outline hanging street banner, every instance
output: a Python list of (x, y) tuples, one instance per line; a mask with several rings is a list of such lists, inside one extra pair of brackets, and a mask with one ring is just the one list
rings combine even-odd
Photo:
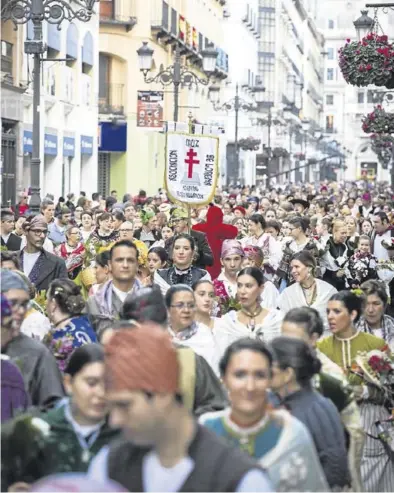
[(165, 186), (168, 196), (172, 201), (181, 202), (188, 205), (205, 205), (212, 201), (215, 193), (218, 176), (218, 164), (219, 138), (214, 135), (207, 135), (193, 134), (178, 132), (167, 132), (166, 147)]

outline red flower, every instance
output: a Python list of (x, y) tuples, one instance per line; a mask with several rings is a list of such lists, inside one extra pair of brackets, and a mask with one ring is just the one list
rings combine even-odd
[(365, 65), (360, 65), (358, 70), (361, 72), (363, 72), (365, 67), (363, 66)]
[(350, 37), (349, 39), (348, 37), (346, 40), (347, 43), (350, 43), (351, 41)]
[(371, 64), (367, 64), (365, 68), (367, 69), (365, 70), (369, 70), (367, 71), (372, 70), (372, 65)]

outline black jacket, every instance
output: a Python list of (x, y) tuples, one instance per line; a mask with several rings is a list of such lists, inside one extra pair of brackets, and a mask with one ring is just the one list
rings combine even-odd
[[(68, 280), (68, 274), (65, 262), (63, 259), (44, 250), (43, 251), (45, 258), (43, 261), (37, 281), (35, 284), (36, 290), (39, 292), (43, 290), (48, 290), (50, 283), (54, 280), (63, 278)], [(21, 253), (19, 252), (18, 257), (20, 261)]]
[(22, 240), (22, 238), (17, 235), (13, 233), (11, 233), (6, 244), (1, 236), (1, 245), (6, 247), (8, 251), (19, 251), (21, 246)]
[(348, 485), (350, 481), (347, 459), (347, 454), (344, 429), (341, 423), (341, 419), (337, 409), (332, 401), (324, 397), (309, 386), (289, 395), (283, 400), (283, 404), (287, 407), (291, 414), (303, 422), (312, 436), (319, 458), (328, 482), (331, 488), (336, 487), (342, 488)]

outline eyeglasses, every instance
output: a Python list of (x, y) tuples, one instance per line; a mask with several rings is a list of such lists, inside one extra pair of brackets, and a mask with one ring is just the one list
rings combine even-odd
[(31, 305), (31, 301), (29, 300), (25, 300), (21, 302), (17, 300), (8, 299), (8, 301), (13, 309), (20, 309), (27, 310), (29, 309)]
[(32, 229), (30, 229), (30, 232), (37, 236), (41, 236), (42, 235), (46, 236), (48, 231), (49, 230)]
[(191, 310), (195, 308), (195, 303), (190, 303), (192, 302), (186, 303), (180, 302), (182, 303), (179, 303), (171, 305), (172, 308), (177, 308), (175, 309), (181, 310), (186, 308)]

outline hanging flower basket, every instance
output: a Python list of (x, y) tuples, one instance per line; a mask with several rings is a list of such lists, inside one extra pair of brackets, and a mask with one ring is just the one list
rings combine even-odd
[(394, 133), (394, 113), (386, 112), (383, 107), (379, 105), (375, 107), (374, 111), (363, 117), (362, 122), (362, 129), (365, 133), (388, 134)]
[(261, 139), (256, 139), (252, 137), (249, 137), (245, 139), (240, 139), (238, 143), (239, 148), (245, 151), (258, 151), (261, 143)]
[(371, 147), (372, 151), (376, 154), (379, 162), (382, 165), (383, 169), (387, 169), (388, 165), (392, 159), (392, 155), (394, 146), (394, 136), (387, 134), (371, 134)]
[(349, 84), (356, 86), (367, 86), (371, 84), (378, 86), (385, 86), (392, 77), (394, 70), (394, 45), (388, 41), (388, 37), (385, 35), (380, 36), (375, 33), (370, 33), (359, 42), (347, 40), (345, 46), (339, 49), (339, 66), (345, 81)]
[(272, 153), (274, 158), (276, 158), (281, 157), (286, 158), (289, 156), (289, 152), (285, 149), (281, 147), (277, 147), (273, 149)]

